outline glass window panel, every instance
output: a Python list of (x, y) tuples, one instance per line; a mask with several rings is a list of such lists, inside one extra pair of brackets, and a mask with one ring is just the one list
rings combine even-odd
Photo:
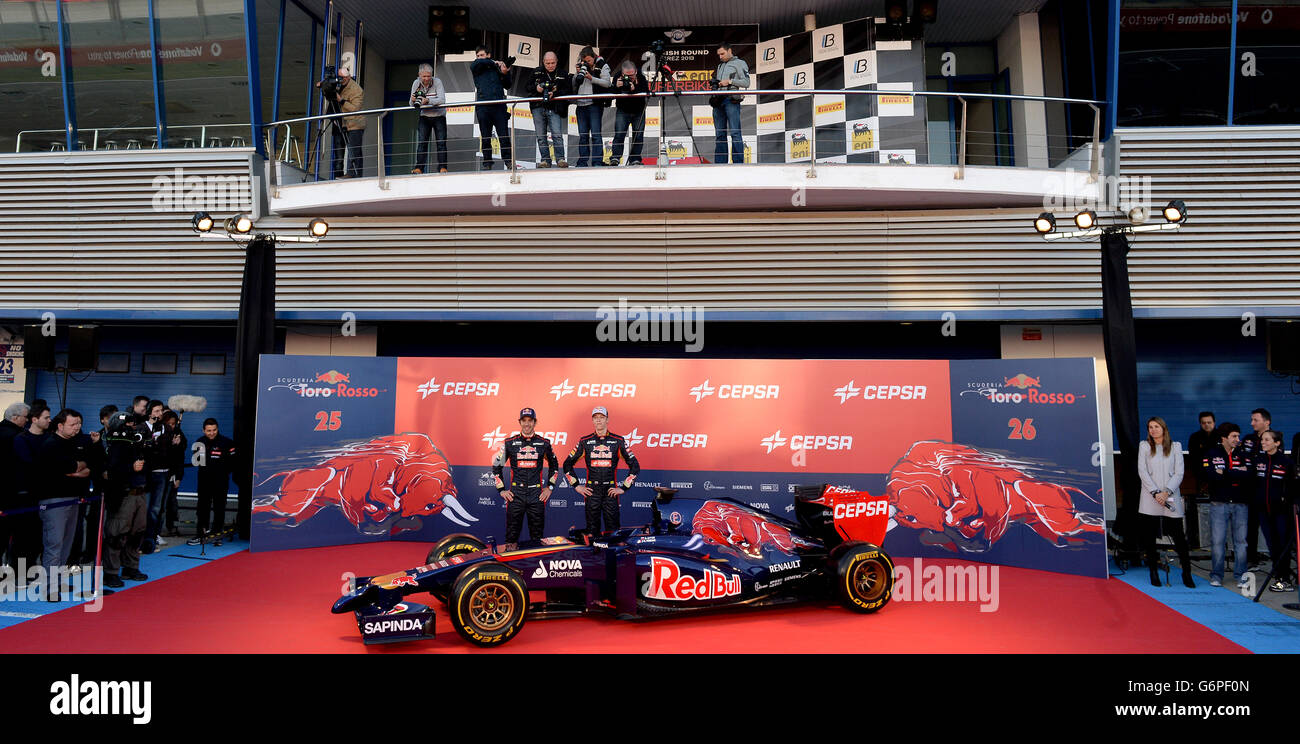
[(119, 4), (116, 0), (88, 0), (63, 4), (71, 50), (71, 76), (80, 141), (85, 149), (148, 147), (155, 132), (155, 114), (149, 24), (144, 16), (122, 17), (115, 12)]
[(1209, 126), (1226, 124), (1231, 26), (1231, 3), (1225, 0), (1161, 0), (1157, 2), (1124, 0), (1121, 15), (1118, 123), (1122, 126)]
[(0, 0), (0, 152), (29, 151), (44, 151), (63, 146), (65, 140), (62, 83), (58, 66), (58, 34), (55, 0), (30, 1)]
[(159, 40), (168, 131), (168, 147), (250, 145), (247, 68), (243, 6), (242, 0), (203, 0), (201, 5), (194, 0), (155, 0), (159, 29)]
[(1238, 12), (1237, 49), (1233, 120), (1235, 124), (1252, 125), (1300, 125), (1300, 38), (1300, 0), (1290, 0), (1286, 2), (1264, 2), (1260, 0), (1240, 0)]

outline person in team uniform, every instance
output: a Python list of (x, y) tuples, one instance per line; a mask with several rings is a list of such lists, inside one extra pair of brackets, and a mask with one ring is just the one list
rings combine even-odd
[[(616, 531), (620, 526), (619, 496), (632, 486), (640, 470), (638, 461), (627, 445), (623, 437), (608, 431), (608, 411), (604, 406), (593, 408), (592, 417), (595, 432), (582, 437), (565, 460), (564, 467), (565, 476), (576, 492), (584, 496), (588, 532), (594, 535), (601, 532), (601, 522), (603, 516), (605, 531)], [(580, 485), (574, 470), (577, 460), (586, 457), (587, 477), (584, 485)], [(629, 474), (622, 482), (616, 481), (620, 455), (626, 461)]]
[[(523, 408), (519, 416), (520, 433), (505, 440), (493, 458), (492, 465), (495, 486), (507, 504), (506, 525), (506, 543), (518, 543), (524, 520), (527, 515), (530, 540), (539, 540), (543, 537), (545, 506), (558, 479), (559, 464), (550, 440), (535, 434), (536, 414), (532, 408)], [(503, 478), (503, 468), (508, 465), (511, 469), (511, 480), (508, 486)], [(543, 476), (541, 470), (543, 460), (547, 466), (547, 474)]]

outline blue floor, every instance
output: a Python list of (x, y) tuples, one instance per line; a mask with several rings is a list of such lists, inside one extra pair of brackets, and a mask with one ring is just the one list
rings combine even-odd
[[(1185, 588), (1181, 582), (1181, 571), (1176, 567), (1168, 574), (1173, 586), (1154, 587), (1151, 583), (1147, 567), (1130, 567), (1124, 575), (1114, 577), (1134, 587), (1179, 613), (1255, 653), (1300, 653), (1300, 617), (1295, 613), (1276, 610), (1247, 598), (1236, 589), (1234, 581), (1226, 581), (1224, 587), (1211, 587), (1207, 578), (1195, 575), (1196, 589)], [(1300, 602), (1294, 591), (1284, 597), (1285, 602)], [(1113, 576), (1120, 572), (1112, 560), (1110, 567)], [(1264, 574), (1256, 574), (1258, 581), (1263, 582)], [(1159, 575), (1163, 581), (1166, 576), (1162, 570)]]
[[(199, 546), (187, 546), (183, 538), (168, 538), (170, 545), (153, 554), (142, 556), (140, 570), (150, 578), (143, 582), (126, 581), (125, 586), (114, 591), (120, 593), (202, 565), (208, 562), (248, 549), (248, 542), (226, 541), (220, 548), (207, 544), (201, 555)], [(7, 628), (37, 617), (84, 604), (83, 600), (72, 600), (57, 602), (31, 601), (21, 601), (15, 598), (3, 598), (0, 602), (0, 629)]]

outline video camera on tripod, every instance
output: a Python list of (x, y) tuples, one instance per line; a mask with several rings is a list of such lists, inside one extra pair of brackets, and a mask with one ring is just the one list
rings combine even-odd
[(324, 68), (324, 75), (317, 85), (326, 97), (332, 99), (337, 98), (340, 89), (344, 87), (345, 83), (337, 73), (336, 67), (331, 65)]
[(110, 445), (114, 444), (125, 445), (135, 448), (139, 448), (142, 452), (155, 446), (155, 441), (144, 417), (129, 411), (119, 411), (112, 415), (106, 425), (104, 439)]

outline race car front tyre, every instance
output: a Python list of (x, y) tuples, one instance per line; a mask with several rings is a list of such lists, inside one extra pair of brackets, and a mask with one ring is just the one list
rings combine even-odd
[(527, 608), (528, 590), (521, 576), (514, 570), (500, 563), (488, 562), (469, 566), (459, 575), (453, 585), (448, 604), (451, 621), (457, 632), (469, 643), (483, 647), (499, 646), (515, 636), (524, 624)]
[[(485, 548), (484, 543), (472, 535), (465, 533), (455, 533), (446, 536), (438, 541), (430, 550), (426, 558), (426, 565), (458, 555), (476, 552)], [(430, 594), (442, 603), (447, 604), (447, 589), (439, 587), (431, 590)]]
[(835, 566), (834, 579), (838, 600), (848, 609), (863, 613), (875, 612), (888, 603), (891, 596), (894, 578), (894, 567), (888, 555), (880, 548), (869, 543), (851, 543), (840, 545), (830, 557)]
[(460, 554), (472, 553), (484, 549), (485, 544), (477, 538), (472, 535), (464, 533), (454, 533), (446, 536), (438, 541), (430, 550), (426, 558), (426, 565)]

